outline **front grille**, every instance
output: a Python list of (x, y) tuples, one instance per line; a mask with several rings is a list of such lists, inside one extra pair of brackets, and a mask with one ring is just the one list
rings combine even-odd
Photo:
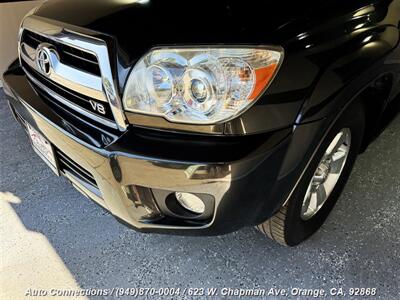
[(101, 76), (99, 64), (96, 56), (90, 53), (86, 52), (74, 47), (69, 46), (53, 40), (41, 35), (25, 29), (21, 37), (21, 42), (26, 44), (35, 50), (41, 43), (48, 43), (55, 47), (60, 57), (61, 62), (67, 65), (80, 69), (97, 76)]
[[(102, 90), (100, 66), (96, 55), (65, 44), (59, 40), (47, 37), (29, 30), (24, 29), (20, 40), (22, 56), (21, 63), (32, 85), (42, 97), (67, 111), (73, 116), (77, 117), (87, 122), (95, 121), (94, 126), (117, 128), (110, 103), (103, 98), (105, 96)], [(54, 75), (46, 76), (39, 72), (35, 52), (42, 43), (48, 43), (50, 48), (56, 51), (58, 61), (53, 64), (61, 66), (60, 70), (54, 68)], [(95, 90), (95, 95), (90, 92)], [(71, 79), (74, 83), (71, 86)]]
[[(101, 114), (96, 111), (92, 109), (92, 104), (89, 102), (94, 100), (84, 95), (71, 90), (52, 81), (45, 77), (29, 66), (26, 62), (22, 61), (22, 65), (31, 77), (37, 81), (34, 81), (30, 78), (33, 85), (42, 92), (43, 92), (52, 100), (57, 102), (58, 105), (60, 102), (56, 100), (49, 94), (49, 90), (52, 91), (81, 108), (85, 110), (87, 114), (83, 114), (83, 117), (88, 114), (93, 114), (101, 118), (104, 118), (110, 121), (114, 121), (112, 113), (111, 108), (108, 102), (101, 102), (104, 108), (105, 114)], [(64, 109), (69, 110), (74, 114), (77, 112), (72, 110), (74, 109), (63, 104)]]
[(97, 128), (112, 129), (123, 131), (126, 127), (126, 119), (122, 107), (116, 84), (113, 79), (115, 71), (112, 67), (107, 42), (94, 35), (82, 34), (73, 30), (66, 25), (62, 27), (42, 19), (32, 16), (24, 19), (21, 27), (23, 31), (20, 37), (19, 50), (21, 64), (31, 84), (44, 101), (60, 108), (72, 118), (77, 118)]
[(58, 162), (60, 171), (63, 173), (69, 172), (70, 173), (77, 178), (86, 183), (97, 189), (98, 189), (97, 183), (96, 183), (95, 179), (92, 174), (80, 166), (76, 163), (60, 150), (59, 149), (55, 149), (56, 155)]

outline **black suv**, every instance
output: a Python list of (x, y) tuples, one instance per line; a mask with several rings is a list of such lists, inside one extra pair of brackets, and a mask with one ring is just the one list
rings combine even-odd
[(363, 151), (398, 107), (400, 60), (399, 36), (400, 0), (362, 1), (257, 1), (205, 0), (189, 4), (175, 0), (82, 1), (76, 0), (53, 0), (30, 12), (22, 22), (19, 35), (19, 57), (4, 74), (5, 88), (13, 114), (27, 131), (34, 149), (56, 174), (65, 176), (82, 193), (109, 211), (122, 222), (142, 232), (205, 235), (223, 234), (248, 226), (257, 226), (260, 231), (283, 245), (297, 245), (320, 227), (334, 206), (349, 176), (358, 154)]

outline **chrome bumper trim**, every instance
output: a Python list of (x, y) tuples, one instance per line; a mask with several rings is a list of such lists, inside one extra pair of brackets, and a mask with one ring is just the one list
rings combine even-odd
[[(122, 168), (122, 180), (118, 182), (115, 178), (109, 162), (109, 154), (103, 151), (77, 139), (71, 134), (58, 126), (37, 111), (19, 96), (15, 94), (14, 98), (30, 113), (41, 133), (56, 147), (61, 150), (93, 175), (98, 185), (99, 193), (79, 182), (75, 176), (65, 173), (67, 177), (79, 191), (110, 211), (113, 215), (140, 230), (153, 229), (184, 230), (192, 230), (197, 231), (211, 227), (214, 223), (216, 210), (210, 223), (199, 227), (170, 225), (147, 224), (139, 221), (141, 212), (127, 196), (122, 186), (139, 185), (145, 187), (161, 189), (172, 192), (177, 191), (196, 193), (204, 193), (205, 190), (214, 197), (217, 206), (229, 189), (233, 180), (229, 166), (215, 165), (210, 165), (209, 175), (202, 179), (192, 179), (193, 175), (198, 172), (203, 175), (203, 171), (199, 170), (198, 166), (192, 163), (178, 162), (172, 165), (171, 162), (133, 155), (126, 155), (114, 151), (115, 156)], [(61, 134), (63, 139), (56, 139)]]

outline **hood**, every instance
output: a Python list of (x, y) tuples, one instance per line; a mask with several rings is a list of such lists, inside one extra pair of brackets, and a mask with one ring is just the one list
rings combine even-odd
[(249, 0), (245, 1), (219, 0), (184, 1), (180, 0), (53, 0), (45, 3), (35, 14), (39, 16), (90, 29), (114, 37), (120, 50), (133, 60), (142, 55), (151, 48), (160, 45), (232, 44), (277, 44), (281, 45), (292, 36), (300, 32), (311, 20), (322, 19), (332, 16), (339, 10), (346, 10), (351, 6), (360, 7), (360, 2), (372, 2), (370, 1), (343, 1), (344, 4), (338, 5), (336, 1), (327, 0), (293, 1), (280, 0), (274, 1)]

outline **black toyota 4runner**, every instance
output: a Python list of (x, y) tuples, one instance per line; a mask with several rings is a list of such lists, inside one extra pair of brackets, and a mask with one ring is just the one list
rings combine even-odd
[(64, 176), (81, 192), (108, 210), (122, 222), (142, 232), (205, 235), (223, 234), (248, 226), (257, 226), (261, 232), (283, 245), (297, 245), (320, 227), (334, 206), (349, 176), (357, 156), (377, 134), (382, 124), (398, 107), (400, 61), (399, 40), (400, 0), (362, 1), (258, 1), (204, 0), (197, 3), (172, 0), (83, 1), (75, 0), (51, 0), (29, 13), (22, 22), (19, 35), (19, 57), (4, 74), (5, 88), (13, 114), (27, 131), (34, 149), (56, 174)]

